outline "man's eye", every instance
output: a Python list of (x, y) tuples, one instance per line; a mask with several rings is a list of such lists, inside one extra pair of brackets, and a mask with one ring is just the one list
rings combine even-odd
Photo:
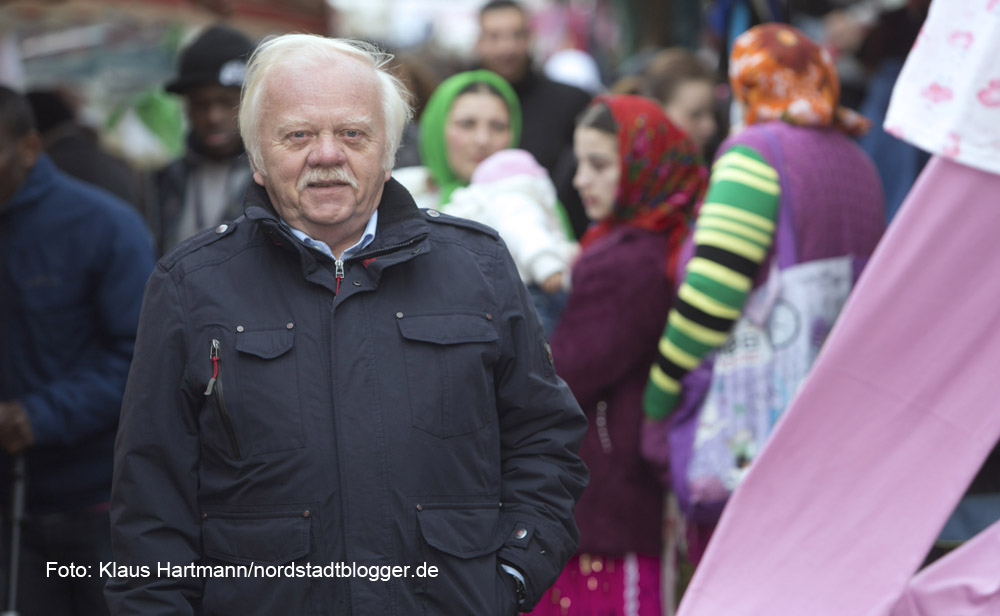
[(306, 137), (308, 134), (304, 131), (294, 131), (289, 135), (294, 139), (302, 139)]
[(362, 135), (361, 131), (357, 130), (349, 130), (345, 131), (345, 136), (352, 139), (360, 137)]

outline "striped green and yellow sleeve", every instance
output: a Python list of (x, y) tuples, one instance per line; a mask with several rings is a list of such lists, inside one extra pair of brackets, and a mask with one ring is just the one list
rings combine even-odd
[(772, 244), (780, 195), (778, 173), (752, 148), (738, 144), (727, 151), (714, 163), (709, 187), (694, 228), (695, 253), (689, 263), (660, 341), (657, 362), (653, 365), (643, 400), (646, 415), (652, 419), (664, 418), (672, 412), (680, 397), (682, 376), (698, 365), (704, 356), (722, 344), (741, 313), (758, 271)]

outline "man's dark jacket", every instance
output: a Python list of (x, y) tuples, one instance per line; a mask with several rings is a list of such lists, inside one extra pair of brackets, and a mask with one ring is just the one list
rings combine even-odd
[[(178, 228), (188, 202), (188, 195), (196, 170), (210, 162), (198, 140), (191, 134), (187, 141), (187, 149), (182, 157), (173, 161), (147, 178), (146, 218), (155, 238), (159, 256), (163, 255), (185, 238), (177, 238)], [(228, 159), (229, 171), (224, 192), (226, 201), (220, 219), (197, 221), (201, 228), (213, 227), (223, 220), (230, 220), (239, 216), (242, 211), (242, 196), (251, 177), (251, 170), (247, 155), (242, 151)], [(195, 187), (196, 193), (202, 189)], [(196, 216), (205, 214), (196, 212)]]
[(576, 169), (576, 163), (573, 151), (573, 135), (578, 117), (590, 102), (591, 96), (579, 88), (554, 81), (530, 69), (525, 77), (513, 85), (522, 108), (523, 124), (520, 142), (520, 147), (530, 152), (549, 173), (557, 188), (557, 194), (566, 211), (577, 237), (581, 236), (589, 224), (583, 209), (581, 200), (572, 182)]
[[(262, 188), (250, 186), (244, 218), (187, 240), (160, 261), (147, 288), (118, 440), (111, 513), (116, 564), (130, 574), (110, 581), (107, 591), (112, 614), (331, 614), (514, 614), (513, 578), (498, 568), (502, 560), (525, 573), (527, 610), (554, 581), (578, 544), (573, 508), (587, 482), (587, 472), (577, 453), (587, 423), (566, 385), (555, 375), (544, 334), (507, 250), (494, 231), (477, 224), (417, 209), (408, 193), (392, 179), (383, 192), (374, 244), (341, 264), (307, 248), (281, 227)], [(233, 570), (225, 577), (166, 577), (156, 565), (216, 565), (409, 566), (408, 576), (376, 581), (358, 577), (281, 577), (242, 577)], [(436, 577), (415, 577), (424, 564), (438, 568)]]
[[(112, 470), (113, 442), (134, 343), (144, 285), (155, 263), (149, 232), (135, 209), (109, 193), (60, 172), (49, 158), (43, 154), (8, 203), (0, 205), (0, 401), (17, 400), (25, 407), (36, 441), (26, 452), (28, 511), (35, 513), (79, 510), (108, 503)], [(0, 454), (0, 502), (7, 502), (10, 457)]]

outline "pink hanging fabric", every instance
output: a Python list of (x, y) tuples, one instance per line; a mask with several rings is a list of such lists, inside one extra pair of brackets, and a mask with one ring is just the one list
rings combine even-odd
[(1000, 250), (996, 237), (1000, 224), (1000, 177), (937, 157), (927, 165), (869, 263), (806, 382), (745, 479), (731, 499), (681, 605), (677, 616), (801, 616), (886, 615), (900, 597), (964, 490), (1000, 436)]
[(903, 595), (888, 616), (994, 616), (1000, 613), (1000, 522), (997, 522), (969, 541), (919, 573), (910, 583)]

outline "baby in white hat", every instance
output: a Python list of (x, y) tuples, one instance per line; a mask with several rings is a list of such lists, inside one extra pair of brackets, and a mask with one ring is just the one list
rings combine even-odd
[[(447, 214), (478, 221), (496, 229), (507, 245), (522, 279), (532, 292), (544, 324), (549, 316), (545, 312), (560, 311), (569, 282), (571, 264), (579, 249), (560, 216), (555, 187), (545, 169), (524, 149), (504, 149), (483, 160), (472, 175), (470, 185), (455, 191), (447, 208)], [(553, 302), (558, 306), (541, 306)], [(550, 321), (554, 327), (556, 313)]]

